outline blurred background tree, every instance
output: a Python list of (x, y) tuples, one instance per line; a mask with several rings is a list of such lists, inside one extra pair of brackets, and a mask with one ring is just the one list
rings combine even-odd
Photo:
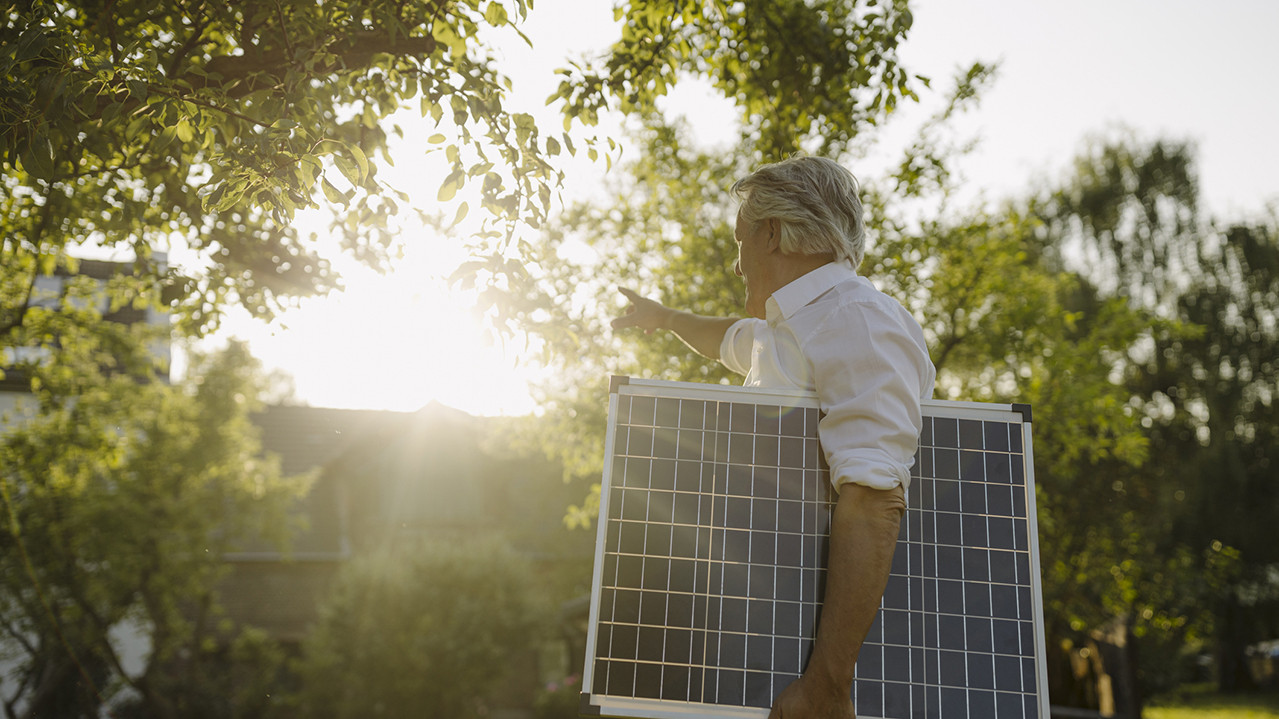
[[(301, 482), (281, 479), (277, 465), (262, 455), (250, 417), (259, 389), (258, 367), (241, 344), (196, 361), (196, 380), (173, 386), (152, 380), (151, 341), (145, 328), (90, 322), (88, 330), (62, 324), (67, 348), (31, 370), (39, 414), (7, 428), (0, 449), (0, 482), (6, 511), (0, 556), (0, 644), (17, 665), (3, 699), (8, 716), (93, 716), (125, 689), (139, 717), (205, 716), (244, 699), (234, 710), (248, 713), (251, 703), (231, 689), (228, 663), (223, 648), (251, 664), (246, 673), (266, 679), (278, 657), (259, 635), (231, 633), (222, 624), (214, 587), (225, 568), (220, 558), (249, 534), (281, 542), (286, 534), (285, 505), (303, 489)], [(130, 633), (143, 649), (140, 656), (125, 655)], [(91, 313), (82, 308), (61, 315)]]
[[(1061, 554), (1082, 587), (1105, 587), (1104, 573), (1112, 574), (1114, 591), (1096, 603), (1139, 636), (1162, 630), (1167, 646), (1215, 653), (1219, 686), (1224, 692), (1251, 686), (1245, 653), (1248, 644), (1278, 632), (1279, 591), (1274, 573), (1279, 557), (1273, 540), (1273, 509), (1279, 501), (1273, 479), (1279, 445), (1274, 405), (1279, 353), (1279, 223), (1273, 215), (1250, 222), (1223, 222), (1201, 216), (1193, 148), (1183, 142), (1126, 138), (1092, 141), (1077, 160), (1075, 174), (1037, 203), (1049, 263), (1075, 269), (1088, 284), (1090, 302), (1122, 300), (1182, 329), (1174, 332), (1155, 331), (1114, 364), (1115, 378), (1131, 396), (1126, 403), (1140, 419), (1149, 444), (1148, 459), (1137, 469), (1102, 466), (1101, 482), (1114, 488), (1107, 506), (1123, 508), (1118, 523), (1099, 522), (1090, 532), (1107, 536), (1108, 550), (1102, 553), (1072, 551)], [(1161, 665), (1142, 675), (1149, 689), (1161, 689), (1186, 677), (1185, 657), (1181, 667)], [(1176, 652), (1148, 652), (1149, 661), (1178, 656)]]

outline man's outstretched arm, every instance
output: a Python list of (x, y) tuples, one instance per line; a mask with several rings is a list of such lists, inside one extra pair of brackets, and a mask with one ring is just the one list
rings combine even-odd
[(873, 623), (886, 587), (905, 506), (904, 491), (900, 486), (888, 491), (854, 484), (843, 484), (832, 517), (828, 571), (822, 610), (813, 652), (802, 677), (787, 687), (774, 703), (769, 719), (851, 719), (856, 716), (850, 697), (856, 661), (863, 641)]
[(626, 288), (619, 288), (620, 292), (631, 302), (623, 315), (613, 320), (611, 324), (614, 329), (637, 327), (649, 332), (658, 329), (670, 330), (695, 352), (711, 359), (720, 359), (720, 346), (727, 331), (738, 319), (711, 317), (673, 309), (652, 300), (647, 299)]

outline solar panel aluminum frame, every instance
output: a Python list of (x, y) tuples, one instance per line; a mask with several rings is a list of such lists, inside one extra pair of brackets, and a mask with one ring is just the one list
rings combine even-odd
[[(627, 717), (654, 719), (690, 719), (695, 716), (734, 719), (767, 719), (768, 708), (711, 704), (704, 702), (622, 696), (594, 692), (602, 586), (611, 491), (620, 398), (643, 397), (733, 402), (811, 410), (821, 409), (815, 393), (780, 389), (738, 387), (615, 377), (610, 389), (603, 478), (586, 649), (581, 713), (588, 716)], [(925, 417), (994, 421), (1019, 425), (1024, 458), (1025, 516), (1029, 561), (1029, 608), (1033, 617), (1033, 637), (1023, 637), (1022, 642), (1033, 641), (1034, 694), (1026, 698), (1026, 707), (1017, 715), (1026, 719), (1045, 719), (1049, 717), (1038, 540), (1035, 507), (1029, 406), (1019, 405), (930, 400), (923, 403)], [(917, 714), (913, 710), (911, 715), (947, 719), (961, 715), (956, 712)], [(871, 714), (859, 709), (859, 718), (896, 717), (902, 714)]]

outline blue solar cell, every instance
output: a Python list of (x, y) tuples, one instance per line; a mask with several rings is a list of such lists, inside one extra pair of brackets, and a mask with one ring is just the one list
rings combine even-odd
[(952, 418), (936, 418), (933, 422), (933, 446), (938, 447), (958, 448), (958, 423), (956, 419)]
[(983, 449), (983, 423), (977, 420), (965, 419), (959, 420), (959, 447), (963, 449)]
[(997, 422), (987, 421), (983, 423), (984, 425), (984, 445), (985, 449), (995, 452), (1007, 452), (1009, 449), (1009, 424), (1004, 422)]

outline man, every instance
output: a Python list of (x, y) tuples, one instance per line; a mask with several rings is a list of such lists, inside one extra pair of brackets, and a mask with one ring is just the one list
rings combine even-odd
[(920, 400), (931, 397), (935, 375), (919, 325), (904, 308), (855, 273), (864, 252), (864, 228), (856, 178), (829, 158), (799, 157), (764, 167), (734, 185), (731, 191), (741, 200), (734, 235), (740, 251), (734, 270), (745, 282), (745, 319), (708, 317), (672, 309), (622, 289), (630, 304), (612, 327), (671, 330), (694, 350), (746, 376), (745, 385), (815, 389), (824, 414), (818, 430), (838, 496), (832, 519), (826, 594), (813, 652), (802, 676), (778, 696), (769, 719), (854, 718), (851, 696), (855, 662), (884, 592), (905, 505), (904, 495), (921, 428)]

